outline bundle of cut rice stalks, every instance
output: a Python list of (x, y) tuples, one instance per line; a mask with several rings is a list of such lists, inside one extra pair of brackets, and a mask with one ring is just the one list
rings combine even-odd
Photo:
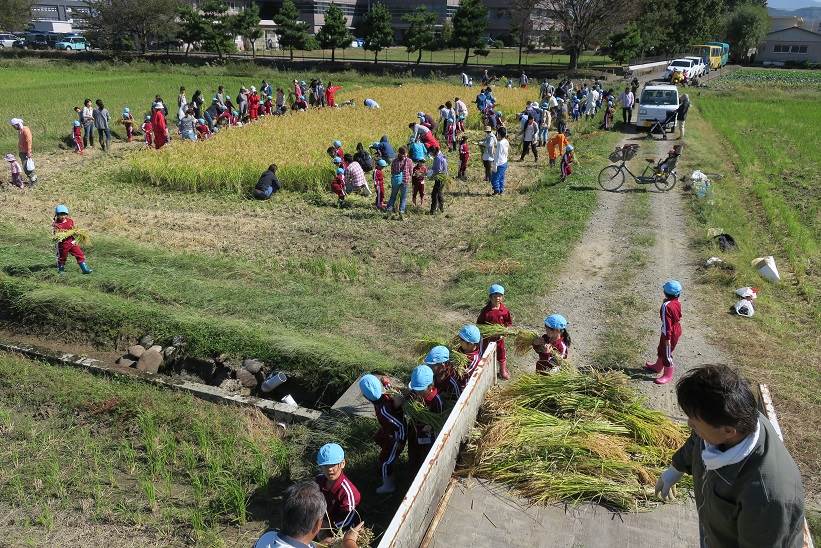
[(458, 350), (459, 344), (457, 339), (449, 341), (442, 341), (435, 339), (422, 338), (415, 342), (414, 351), (421, 354), (416, 360), (420, 363), (424, 362), (424, 358), (431, 349), (436, 346), (447, 346), (450, 352), (450, 362), (458, 376), (463, 377), (466, 373), (469, 362), (467, 356)]
[(410, 425), (419, 425), (430, 426), (433, 432), (438, 434), (444, 425), (453, 407), (453, 402), (448, 403), (445, 399), (446, 404), (441, 414), (430, 410), (419, 400), (415, 398), (407, 398), (403, 405), (404, 415)]
[(480, 324), (478, 327), (483, 338), (493, 338), (504, 337), (508, 341), (512, 341), (512, 350), (515, 355), (522, 355), (526, 354), (532, 350), (533, 341), (540, 335), (535, 331), (527, 328), (507, 327), (496, 324)]
[(61, 242), (71, 237), (73, 237), (78, 244), (84, 247), (90, 245), (90, 234), (85, 228), (74, 228), (67, 230), (60, 230), (52, 234), (52, 239), (57, 242)]
[(645, 509), (653, 499), (653, 486), (658, 475), (669, 465), (672, 453), (686, 441), (687, 431), (683, 426), (674, 423), (663, 414), (647, 408), (641, 396), (630, 385), (626, 376), (617, 372), (582, 373), (567, 365), (554, 375), (525, 374), (503, 388), (490, 394), (486, 406), (486, 423), (475, 432), (472, 443), (473, 463), (466, 473), (504, 483), (536, 503), (571, 502), (596, 502), (620, 511)]

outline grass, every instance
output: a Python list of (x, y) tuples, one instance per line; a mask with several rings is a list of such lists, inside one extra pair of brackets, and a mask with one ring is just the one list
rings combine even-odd
[(55, 514), (72, 515), (90, 523), (127, 525), (137, 538), (148, 537), (162, 544), (207, 543), (225, 529), (237, 530), (250, 519), (248, 502), (252, 494), (286, 472), (290, 451), (277, 434), (274, 425), (257, 412), (195, 401), (193, 397), (126, 380), (94, 377), (80, 371), (28, 360), (0, 353), (0, 416), (4, 441), (0, 450), (5, 465), (0, 473), (0, 497), (15, 509), (15, 526), (0, 525), (4, 538), (13, 543), (33, 540), (55, 527)]
[[(0, 119), (5, 120), (0, 133), (0, 151), (16, 150), (17, 137), (6, 121), (13, 117), (21, 117), (32, 130), (35, 154), (58, 147), (71, 148), (69, 139), (76, 116), (72, 108), (82, 105), (84, 98), (102, 99), (110, 112), (113, 120), (119, 119), (123, 107), (129, 106), (137, 121), (150, 111), (152, 99), (158, 93), (169, 107), (169, 118), (176, 121), (176, 99), (181, 85), (187, 87), (187, 99), (191, 100), (196, 89), (201, 90), (208, 105), (219, 84), (224, 85), (228, 95), (234, 97), (242, 85), (259, 87), (261, 80), (266, 78), (273, 86), (286, 88), (295, 78), (306, 79), (310, 74), (284, 72), (252, 65), (238, 63), (217, 67), (197, 67), (154, 64), (137, 62), (126, 65), (111, 62), (89, 63), (68, 63), (62, 60), (20, 60), (0, 59), (0, 68), (5, 76), (0, 83), (0, 93), (15, 100), (0, 104)], [(310, 76), (337, 83), (344, 87), (337, 96), (339, 101), (345, 101), (350, 92), (365, 87), (408, 81), (403, 77), (379, 77), (364, 75), (351, 71), (336, 73), (319, 73), (311, 71)], [(115, 136), (124, 137), (123, 127), (113, 123), (112, 128)]]
[[(709, 198), (692, 200), (695, 239), (702, 261), (715, 254), (735, 268), (731, 270), (710, 269), (703, 272), (704, 294), (713, 313), (706, 317), (720, 335), (720, 340), (749, 378), (769, 384), (787, 445), (800, 468), (811, 505), (816, 505), (821, 487), (818, 476), (819, 458), (816, 449), (821, 441), (817, 429), (806, 427), (821, 411), (817, 387), (821, 384), (821, 372), (814, 365), (820, 352), (818, 334), (821, 323), (821, 309), (818, 305), (817, 211), (819, 182), (817, 172), (819, 152), (818, 140), (813, 138), (818, 117), (811, 94), (799, 92), (783, 93), (764, 82), (760, 85), (747, 84), (734, 86), (732, 109), (715, 110), (725, 91), (707, 91), (694, 98), (694, 116), (688, 126), (688, 152), (680, 172), (696, 169), (725, 174), (725, 178), (715, 183)], [(751, 319), (729, 318), (728, 307), (735, 301), (734, 289), (746, 286), (759, 287), (755, 316)], [(767, 283), (749, 266), (753, 257), (774, 254), (783, 278), (780, 284)], [(734, 236), (738, 249), (723, 253), (706, 233), (714, 227)], [(750, 126), (758, 146), (751, 147), (741, 138)], [(765, 89), (772, 97), (766, 104), (758, 100)]]

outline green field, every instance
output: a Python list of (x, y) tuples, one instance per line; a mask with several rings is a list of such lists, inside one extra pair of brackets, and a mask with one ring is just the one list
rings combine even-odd
[[(723, 344), (734, 354), (749, 377), (770, 385), (788, 446), (801, 468), (811, 505), (818, 512), (819, 479), (817, 474), (819, 437), (818, 429), (805, 426), (821, 413), (821, 399), (818, 394), (821, 378), (817, 362), (821, 324), (819, 253), (821, 186), (821, 141), (813, 137), (821, 120), (817, 102), (820, 80), (818, 72), (742, 69), (710, 86), (717, 88), (693, 96), (695, 114), (692, 124), (688, 123), (688, 155), (683, 170), (697, 169), (726, 175), (724, 179), (715, 182), (708, 198), (693, 201), (703, 258), (720, 254), (735, 270), (705, 270), (703, 281), (708, 282), (714, 313), (711, 320)], [(728, 321), (726, 309), (736, 288), (750, 285), (760, 289), (753, 319)], [(749, 265), (754, 258), (773, 254), (783, 279), (778, 285), (765, 282)], [(734, 236), (738, 250), (723, 254), (706, 235), (707, 230), (718, 228)]]

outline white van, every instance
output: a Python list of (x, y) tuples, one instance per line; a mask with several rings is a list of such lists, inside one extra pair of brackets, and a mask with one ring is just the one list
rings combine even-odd
[(694, 64), (692, 59), (686, 58), (680, 58), (672, 61), (665, 70), (664, 77), (665, 80), (670, 80), (674, 72), (680, 72), (687, 76), (688, 80), (693, 78), (695, 71), (693, 66)]
[[(647, 128), (651, 127), (657, 120), (665, 120), (668, 114), (672, 111), (678, 110), (679, 102), (679, 92), (675, 85), (664, 84), (662, 85), (648, 85), (644, 87), (639, 98), (639, 112), (637, 120), (637, 126)], [(667, 128), (675, 129), (675, 120), (667, 123)]]

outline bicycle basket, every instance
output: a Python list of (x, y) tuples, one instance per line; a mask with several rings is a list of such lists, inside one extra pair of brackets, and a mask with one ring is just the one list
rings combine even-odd
[(622, 147), (622, 156), (623, 160), (628, 161), (634, 158), (638, 152), (639, 146), (638, 144), (629, 144)]
[(610, 161), (614, 162), (618, 162), (622, 160), (622, 149), (618, 146), (608, 157)]

